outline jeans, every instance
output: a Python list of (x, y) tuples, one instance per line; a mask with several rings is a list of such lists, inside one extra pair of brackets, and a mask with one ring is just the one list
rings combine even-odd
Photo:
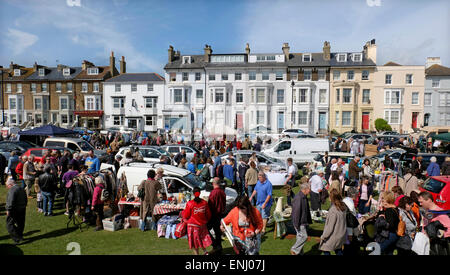
[(43, 198), (43, 212), (48, 214), (52, 214), (52, 210), (54, 198), (54, 194), (50, 192), (47, 192), (41, 191)]
[(296, 233), (296, 240), (295, 244), (291, 247), (291, 251), (292, 251), (298, 255), (299, 254), (303, 254), (303, 247), (305, 244), (307, 240), (308, 235), (306, 226), (302, 225), (299, 230), (298, 232), (296, 228), (297, 235)]
[[(248, 191), (249, 197), (251, 196), (254, 190), (255, 186), (256, 185), (248, 185), (248, 189), (247, 187)], [(254, 196), (251, 202), (251, 203), (254, 207), (256, 204), (256, 196)]]
[(293, 188), (291, 184), (289, 184), (291, 183), (287, 184), (291, 186), (291, 188), (288, 195), (287, 196), (287, 202), (288, 206), (292, 206), (291, 203), (292, 200), (295, 196), (294, 192), (292, 191), (292, 187)]
[(380, 249), (382, 254), (389, 255), (393, 255), (393, 252), (396, 247), (396, 242), (398, 241), (399, 237), (396, 233), (391, 233), (390, 231), (388, 238), (381, 243), (380, 244)]
[[(341, 249), (337, 249), (336, 251), (335, 249), (335, 254), (341, 256), (343, 255), (343, 250)], [(326, 255), (331, 255), (331, 252), (327, 251), (323, 251), (323, 254)]]
[(369, 212), (370, 210), (370, 203), (368, 207), (364, 206), (367, 204), (368, 200), (359, 200), (358, 206), (358, 210), (361, 215), (362, 215)]

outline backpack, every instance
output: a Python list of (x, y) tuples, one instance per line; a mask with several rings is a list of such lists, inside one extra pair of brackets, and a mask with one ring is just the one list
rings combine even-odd
[(347, 211), (346, 214), (346, 221), (347, 227), (351, 228), (355, 228), (359, 226), (359, 222), (355, 216), (349, 211)]
[(109, 191), (105, 188), (103, 188), (101, 192), (101, 198), (100, 196), (101, 201), (105, 201), (109, 199), (110, 195)]

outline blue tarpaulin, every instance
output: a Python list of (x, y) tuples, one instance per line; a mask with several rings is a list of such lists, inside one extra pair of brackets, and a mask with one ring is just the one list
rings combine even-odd
[(18, 134), (22, 136), (55, 136), (60, 135), (58, 136), (65, 135), (75, 135), (78, 133), (76, 132), (68, 129), (62, 128), (52, 125), (48, 125), (40, 127), (39, 127), (26, 131), (20, 131)]

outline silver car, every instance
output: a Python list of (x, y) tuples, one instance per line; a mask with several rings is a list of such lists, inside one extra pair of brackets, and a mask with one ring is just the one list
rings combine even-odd
[(166, 156), (170, 158), (170, 154), (168, 153), (164, 150), (157, 146), (130, 146), (126, 147), (121, 147), (115, 157), (120, 156), (122, 156), (122, 158), (125, 158), (125, 154), (133, 148), (138, 148), (139, 152), (143, 157), (145, 162), (154, 163), (156, 163), (160, 161), (161, 156), (165, 155)]
[[(256, 153), (256, 156), (258, 160), (258, 168), (264, 167), (265, 166), (269, 166), (273, 171), (277, 171), (286, 170), (287, 164), (282, 161), (278, 159), (273, 158), (263, 153), (257, 151), (245, 150), (241, 150), (237, 151), (233, 151), (233, 156), (236, 160), (238, 165), (238, 163), (242, 158), (249, 159), (253, 153)], [(229, 153), (226, 153), (219, 156), (222, 159), (227, 159)]]
[(197, 150), (186, 145), (180, 145), (177, 144), (173, 145), (167, 145), (161, 146), (161, 148), (173, 156), (173, 157), (183, 150), (185, 150), (186, 154), (186, 159), (188, 162), (192, 159), (193, 159), (195, 155), (200, 156), (200, 152), (197, 151)]

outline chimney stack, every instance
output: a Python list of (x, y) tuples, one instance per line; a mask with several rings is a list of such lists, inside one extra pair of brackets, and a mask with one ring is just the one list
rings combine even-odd
[(247, 55), (250, 55), (250, 50), (249, 43), (247, 43), (246, 46), (245, 50)]
[(122, 58), (120, 62), (120, 74), (125, 74), (126, 72), (126, 64), (124, 56), (122, 56)]
[(170, 45), (168, 51), (168, 63), (172, 63), (172, 62), (174, 59), (174, 49), (172, 45)]
[(289, 54), (290, 56), (289, 52), (290, 48), (288, 43), (283, 43), (283, 45), (282, 50), (285, 56), (285, 62), (289, 61)]
[(35, 73), (38, 69), (38, 65), (36, 61), (35, 62), (33, 66), (34, 71)]
[(326, 41), (324, 42), (323, 51), (323, 56), (324, 60), (330, 61), (331, 57), (330, 49), (331, 51), (330, 42)]
[(204, 61), (205, 63), (209, 63), (210, 61), (210, 55), (212, 54), (212, 50), (210, 45), (205, 45), (204, 52)]
[(12, 70), (14, 69), (14, 65), (12, 60), (9, 67), (11, 71)]
[(426, 65), (425, 69), (429, 68), (431, 66), (436, 64), (438, 65), (442, 65), (440, 57), (427, 57), (426, 64)]
[(111, 77), (115, 76), (115, 60), (114, 53), (115, 52), (111, 51), (110, 62), (110, 71)]
[(375, 41), (375, 39), (370, 40), (372, 41), (367, 41), (364, 47), (363, 48), (363, 54), (365, 59), (370, 59), (375, 63), (376, 63), (377, 53), (377, 49)]

